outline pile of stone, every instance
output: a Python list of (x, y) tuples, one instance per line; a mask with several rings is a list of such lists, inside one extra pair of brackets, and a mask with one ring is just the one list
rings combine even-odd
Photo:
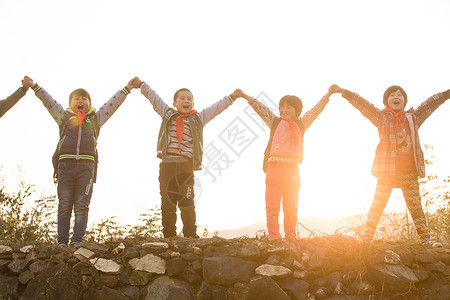
[(0, 299), (106, 299), (110, 300), (121, 299), (377, 299), (397, 296), (406, 299), (450, 299), (450, 248), (427, 249), (419, 245), (411, 246), (395, 243), (372, 243), (368, 245), (342, 237), (307, 239), (296, 241), (266, 241), (258, 239), (242, 238), (229, 240), (218, 237), (208, 239), (153, 239), (142, 242), (127, 240), (103, 244), (85, 243), (80, 248), (60, 248), (50, 245), (15, 247), (0, 245)]

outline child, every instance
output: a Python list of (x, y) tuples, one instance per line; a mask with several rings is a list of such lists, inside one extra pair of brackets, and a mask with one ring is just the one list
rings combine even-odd
[(190, 90), (184, 88), (177, 91), (174, 96), (173, 103), (174, 108), (169, 107), (145, 82), (137, 79), (134, 85), (139, 86), (143, 95), (148, 98), (154, 109), (162, 118), (157, 145), (157, 156), (161, 159), (159, 176), (161, 199), (163, 233), (165, 238), (177, 236), (176, 230), (177, 206), (179, 207), (183, 224), (183, 233), (184, 237), (198, 238), (196, 231), (196, 215), (194, 201), (194, 178), (193, 171), (201, 169), (203, 149), (203, 128), (206, 124), (232, 104), (237, 97), (235, 92), (200, 112), (193, 110), (194, 99)]
[(75, 220), (70, 246), (76, 247), (80, 245), (86, 232), (89, 206), (95, 181), (96, 159), (96, 140), (100, 129), (123, 102), (132, 89), (137, 87), (132, 85), (132, 79), (123, 89), (118, 92), (96, 112), (91, 106), (91, 99), (89, 93), (83, 89), (76, 89), (69, 96), (69, 108), (66, 110), (43, 89), (30, 78), (26, 76), (24, 82), (24, 87), (32, 87), (37, 96), (43, 103), (60, 128), (60, 140), (57, 148), (59, 157), (57, 167), (58, 181), (57, 192), (59, 201), (58, 210), (57, 238), (59, 247), (68, 247), (70, 222), (73, 207)]
[(425, 246), (436, 247), (441, 246), (440, 243), (432, 241), (422, 207), (419, 189), (418, 176), (425, 177), (425, 164), (418, 134), (418, 129), (433, 112), (450, 97), (450, 90), (432, 96), (424, 102), (416, 109), (412, 108), (405, 112), (404, 109), (407, 102), (407, 95), (401, 87), (395, 85), (388, 88), (383, 95), (384, 110), (380, 110), (363, 98), (356, 94), (335, 85), (334, 90), (339, 93), (346, 99), (378, 128), (380, 138), (380, 142), (377, 147), (371, 174), (378, 178), (374, 199), (368, 215), (363, 235), (366, 241), (371, 241), (382, 213), (385, 208), (390, 195), (393, 188), (401, 188), (409, 211), (414, 221), (417, 232), (421, 241)]
[(0, 100), (0, 118), (10, 109), (25, 95), (28, 89), (28, 87), (23, 86), (18, 88), (15, 92), (5, 99), (4, 100)]
[(297, 96), (286, 95), (280, 99), (279, 104), (280, 118), (275, 116), (266, 106), (257, 100), (243, 93), (237, 95), (246, 99), (251, 107), (258, 113), (271, 130), (269, 141), (264, 154), (264, 160), (263, 169), (266, 174), (266, 188), (265, 195), (267, 226), (269, 239), (281, 239), (278, 219), (279, 217), (281, 198), (283, 202), (284, 223), (285, 239), (296, 239), (297, 212), (298, 202), (298, 195), (300, 187), (300, 180), (298, 164), (302, 162), (303, 156), (303, 134), (323, 110), (328, 102), (332, 93), (330, 90), (312, 109), (300, 117), (303, 106), (302, 102)]

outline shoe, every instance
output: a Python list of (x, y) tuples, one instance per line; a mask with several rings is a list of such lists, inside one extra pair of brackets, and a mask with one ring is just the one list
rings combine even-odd
[(442, 243), (434, 241), (429, 240), (429, 241), (423, 243), (424, 246), (428, 248), (436, 248), (443, 247)]
[(69, 247), (80, 247), (81, 245), (81, 243), (75, 242), (71, 242), (69, 245)]
[(58, 243), (58, 248), (66, 248), (69, 246), (65, 243)]

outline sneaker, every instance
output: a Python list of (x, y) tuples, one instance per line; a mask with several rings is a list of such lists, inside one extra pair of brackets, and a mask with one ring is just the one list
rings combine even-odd
[(58, 248), (66, 248), (69, 246), (65, 243), (58, 243)]
[(71, 242), (69, 246), (72, 247), (80, 247), (81, 245), (81, 243), (75, 242)]
[(431, 241), (428, 241), (422, 244), (426, 247), (429, 248), (434, 248), (443, 247), (443, 245), (439, 242), (433, 241), (429, 240)]

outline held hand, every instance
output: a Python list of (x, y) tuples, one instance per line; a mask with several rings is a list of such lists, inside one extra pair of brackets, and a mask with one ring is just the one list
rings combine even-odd
[(139, 78), (139, 76), (138, 78), (137, 76), (133, 78), (132, 81), (133, 87), (137, 89), (138, 88), (139, 88), (142, 82)]
[(24, 79), (22, 81), (22, 85), (26, 88), (32, 88), (35, 84), (33, 80), (29, 77), (28, 76), (24, 76)]
[(243, 98), (247, 100), (249, 100), (250, 97), (244, 93), (241, 89), (236, 89), (230, 96), (234, 98), (235, 99), (242, 97)]
[(328, 92), (330, 95), (336, 93), (343, 93), (344, 89), (343, 89), (337, 85), (336, 84), (332, 84), (334, 85), (331, 85)]

